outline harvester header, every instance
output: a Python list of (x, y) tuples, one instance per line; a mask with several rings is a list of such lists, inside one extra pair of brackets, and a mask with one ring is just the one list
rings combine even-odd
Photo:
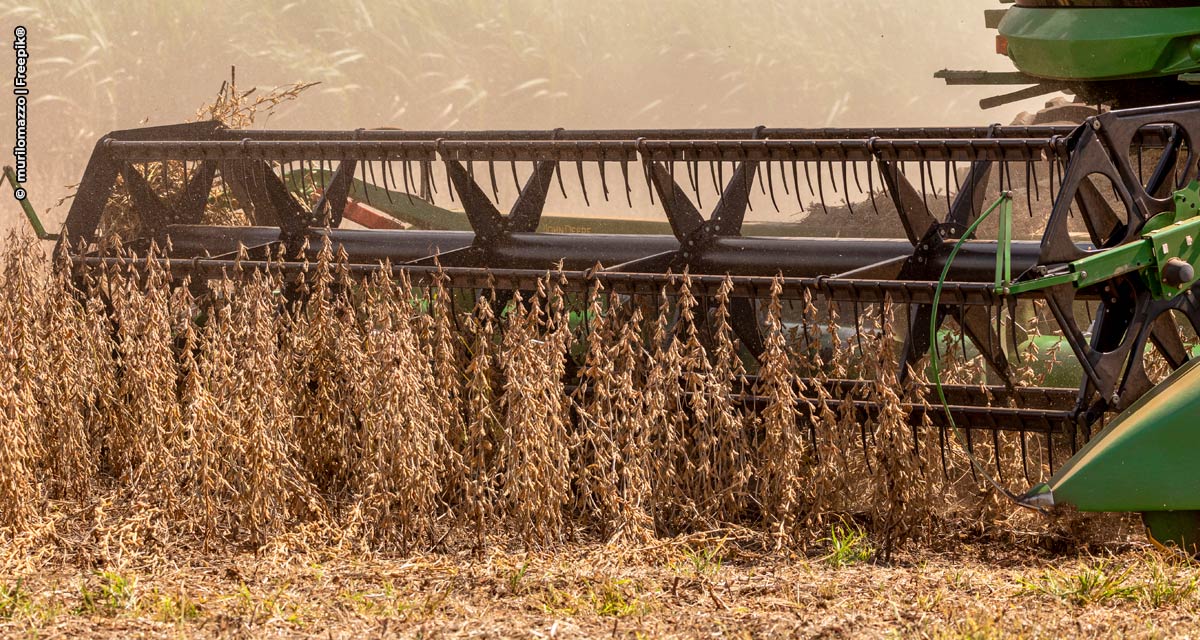
[[(983, 384), (943, 384), (945, 410), (920, 401), (904, 405), (913, 429), (961, 427), (969, 450), (978, 434), (1017, 433), (1021, 450), (1040, 446), (1047, 469), (1055, 468), (1055, 450), (1087, 442), (1095, 425), (1132, 406), (1153, 388), (1147, 358), (1178, 370), (1190, 357), (1183, 335), (1200, 327), (1200, 305), (1195, 297), (1197, 176), (1192, 143), (1200, 133), (1200, 102), (1104, 113), (1079, 126), (841, 129), (790, 128), (432, 132), (387, 130), (309, 131), (233, 130), (208, 122), (113, 132), (98, 141), (61, 234), (60, 247), (76, 270), (168, 264), (172, 277), (193, 282), (257, 270), (284, 274), (285, 282), (300, 282), (323, 251), (335, 254), (344, 273), (365, 276), (386, 270), (416, 286), (452, 290), (471, 306), (489, 295), (499, 314), (528, 300), (548, 276), (566, 293), (610, 290), (625, 304), (657, 306), (685, 280), (705, 318), (727, 319), (746, 361), (749, 390), (770, 329), (764, 325), (769, 300), (795, 301), (802, 311), (783, 315), (783, 324), (813, 354), (865, 332), (880, 333), (888, 315), (896, 317), (895, 379), (933, 398), (925, 360), (933, 344), (959, 342), (958, 357), (975, 357), (986, 372)], [(576, 228), (602, 200), (659, 209), (657, 233), (621, 234), (622, 229), (547, 231), (547, 199), (584, 210)], [(817, 403), (834, 397), (867, 418), (876, 410), (861, 380), (813, 369), (798, 384), (810, 420)], [(1070, 348), (1077, 377), (1061, 386), (1030, 386), (1018, 371), (1023, 352), (1047, 337)], [(842, 229), (834, 235), (804, 237), (805, 224), (778, 224), (767, 235), (746, 218), (753, 202)], [(399, 229), (351, 228), (343, 214), (352, 200), (395, 214)], [(975, 224), (997, 200), (1003, 204), (996, 226)], [(280, 294), (302, 304), (301, 286)], [(590, 310), (579, 308), (580, 331), (586, 331)], [(1041, 318), (1043, 335), (1034, 335), (1030, 321)]]

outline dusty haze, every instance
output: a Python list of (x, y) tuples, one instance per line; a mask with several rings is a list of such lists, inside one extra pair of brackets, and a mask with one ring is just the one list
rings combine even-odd
[[(941, 67), (1007, 69), (1007, 61), (993, 53), (993, 33), (983, 27), (983, 9), (998, 6), (995, 0), (865, 0), (726, 3), (679, 0), (590, 2), (561, 0), (490, 2), (463, 0), (320, 2), (313, 0), (256, 3), (228, 0), (176, 3), (147, 0), (118, 3), (43, 0), (30, 3), (0, 2), (7, 35), (18, 23), (29, 28), (31, 79), (29, 192), (35, 206), (43, 211), (79, 179), (94, 140), (108, 130), (189, 120), (237, 65), (239, 85), (267, 87), (303, 80), (323, 83), (270, 121), (272, 127), (341, 128), (388, 126), (407, 128), (550, 128), (557, 127), (962, 125), (1009, 121), (1016, 112), (1038, 106), (1044, 98), (983, 113), (976, 101), (996, 91), (944, 86), (930, 76)], [(5, 195), (4, 220), (20, 219), (19, 207)], [(12, 100), (4, 99), (3, 119), (13, 122)], [(46, 216), (54, 224), (65, 214), (65, 205)], [(12, 148), (12, 125), (5, 125), (4, 147)]]

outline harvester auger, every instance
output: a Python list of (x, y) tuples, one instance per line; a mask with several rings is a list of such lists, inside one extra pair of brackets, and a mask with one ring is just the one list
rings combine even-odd
[[(728, 321), (748, 358), (763, 351), (763, 302), (775, 296), (840, 310), (839, 330), (798, 319), (803, 334), (874, 331), (865, 308), (894, 308), (903, 339), (897, 342), (898, 379), (944, 395), (944, 405), (904, 404), (914, 430), (926, 424), (973, 433), (1019, 432), (1021, 449), (1039, 447), (1053, 460), (1055, 444), (1088, 442), (1050, 481), (1021, 499), (1028, 506), (1067, 502), (1085, 510), (1144, 512), (1154, 536), (1191, 546), (1200, 540), (1200, 486), (1189, 466), (1196, 450), (1197, 375), (1180, 327), (1200, 330), (1200, 303), (1194, 288), (1200, 252), (1200, 195), (1193, 141), (1200, 140), (1200, 102), (1108, 112), (1077, 126), (947, 128), (417, 132), (390, 130), (322, 131), (241, 131), (206, 122), (114, 132), (98, 141), (64, 226), (59, 246), (76, 270), (168, 262), (171, 276), (198, 280), (263, 270), (300, 278), (324, 245), (344, 252), (344, 272), (363, 276), (387, 269), (417, 285), (432, 283), (469, 293), (493, 289), (500, 307), (549, 276), (565, 291), (586, 293), (594, 287), (652, 304), (686, 274), (691, 294), (701, 301), (728, 295)], [(903, 238), (751, 237), (740, 233), (755, 190), (774, 203), (842, 197), (857, 218), (896, 213)], [(548, 195), (571, 186), (573, 200), (626, 199), (642, 188), (670, 224), (671, 236), (538, 232)], [(461, 207), (473, 231), (339, 228), (350, 191), (364, 187), (367, 197), (404, 199), (421, 192)], [(1043, 313), (1072, 351), (1081, 371), (1077, 387), (1024, 386), (1014, 373), (1024, 335), (1023, 317)], [(925, 357), (952, 325), (989, 369), (987, 385), (925, 383)], [(847, 399), (862, 416), (875, 411), (859, 380), (814, 377), (803, 381), (799, 410), (810, 417), (819, 394)], [(1054, 204), (1036, 240), (1012, 239), (1012, 206), (1050, 196)], [(111, 211), (119, 199), (138, 221), (118, 256), (105, 250)], [(240, 226), (210, 225), (208, 211), (219, 202), (234, 203), (245, 214)], [(1146, 359), (1156, 351), (1175, 372), (1156, 388), (1147, 373)], [(506, 215), (498, 208), (498, 185), (511, 179), (518, 194)], [(981, 215), (999, 210), (996, 239), (981, 239)]]

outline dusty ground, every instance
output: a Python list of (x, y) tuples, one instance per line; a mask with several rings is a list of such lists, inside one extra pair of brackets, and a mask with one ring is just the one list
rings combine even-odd
[(67, 637), (113, 635), (136, 637), (762, 637), (916, 637), (937, 638), (1190, 637), (1200, 629), (1199, 571), (1139, 544), (1054, 554), (1015, 544), (954, 542), (946, 552), (929, 549), (908, 551), (886, 566), (869, 563), (870, 542), (844, 531), (803, 555), (754, 552), (734, 534), (719, 532), (637, 548), (593, 545), (538, 554), (492, 548), (480, 553), (386, 557), (341, 549), (296, 552), (283, 543), (257, 554), (211, 555), (179, 551), (164, 556), (66, 561), (28, 555), (23, 567), (11, 557), (0, 581), (0, 633), (12, 637)]

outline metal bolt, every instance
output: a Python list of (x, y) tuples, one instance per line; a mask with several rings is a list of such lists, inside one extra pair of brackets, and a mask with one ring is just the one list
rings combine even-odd
[(1082, 270), (1081, 272), (1080, 270), (1080, 277), (1081, 279), (1085, 279), (1089, 276), (1086, 270)]
[(1102, 127), (1101, 123), (1098, 119), (1094, 119), (1092, 122), (1092, 128), (1095, 130), (1100, 130)]

